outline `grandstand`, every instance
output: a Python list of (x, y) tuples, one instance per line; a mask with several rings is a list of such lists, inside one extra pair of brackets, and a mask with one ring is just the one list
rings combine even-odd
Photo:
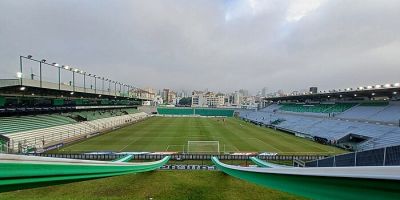
[[(269, 99), (272, 103), (268, 104), (265, 108), (256, 111), (240, 110), (240, 117), (256, 124), (263, 125), (286, 131), (301, 137), (305, 137), (326, 144), (330, 144), (353, 150), (365, 150), (386, 147), (400, 144), (400, 139), (398, 136), (400, 133), (400, 103), (396, 101), (368, 100), (359, 100), (361, 95), (356, 95), (350, 94), (348, 98), (344, 99), (329, 99), (321, 100), (320, 95), (318, 103), (311, 95), (306, 102), (303, 96), (299, 97), (294, 96), (288, 97), (284, 97), (285, 101), (281, 103), (282, 98), (273, 98)], [(338, 94), (328, 93), (327, 98), (332, 95), (341, 96)], [(380, 90), (387, 95), (389, 92), (385, 90)], [(351, 96), (358, 96), (352, 100)], [(394, 95), (398, 92), (390, 92)], [(380, 93), (374, 93), (375, 96)]]
[(43, 80), (27, 79), (22, 78), (18, 79), (6, 79), (0, 80), (0, 149), (2, 152), (21, 153), (33, 151), (39, 152), (54, 148), (58, 148), (67, 144), (94, 136), (125, 125), (133, 123), (148, 117), (148, 114), (138, 111), (137, 107), (143, 101), (148, 99), (148, 94), (142, 90), (127, 85), (123, 85), (114, 81), (115, 85), (121, 85), (121, 87), (107, 88), (101, 88), (85, 85), (63, 85), (60, 83), (54, 83)]
[(300, 103), (302, 104), (296, 103), (282, 103), (282, 105), (279, 109), (283, 111), (293, 112), (316, 113), (339, 113), (343, 112), (352, 107), (356, 104), (354, 103), (332, 103), (310, 104)]
[[(54, 145), (60, 146), (89, 136), (95, 134), (120, 126), (138, 121), (148, 116), (145, 112), (137, 113), (131, 109), (117, 111), (113, 110), (76, 112), (59, 115), (59, 114), (16, 117), (8, 117), (2, 120), (5, 122), (12, 122), (8, 126), (4, 123), (0, 130), (7, 139), (9, 144), (9, 152), (25, 152), (30, 150), (41, 151)], [(78, 118), (75, 116), (85, 116), (82, 121), (76, 121), (71, 118)], [(90, 118), (86, 116), (90, 114)], [(20, 121), (21, 118), (25, 120)]]
[(30, 116), (8, 117), (0, 118), (0, 134), (7, 134), (12, 133), (32, 130), (36, 129), (40, 129), (49, 127), (75, 123), (76, 121), (68, 117), (56, 114), (53, 114), (49, 115), (42, 115)]

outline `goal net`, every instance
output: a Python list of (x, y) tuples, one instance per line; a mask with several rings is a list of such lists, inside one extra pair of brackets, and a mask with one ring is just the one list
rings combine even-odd
[(218, 153), (220, 152), (220, 148), (219, 141), (188, 141), (187, 148), (187, 153)]

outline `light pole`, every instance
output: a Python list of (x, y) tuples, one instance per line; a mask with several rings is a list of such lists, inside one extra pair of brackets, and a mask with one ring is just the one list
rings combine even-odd
[(61, 80), (61, 77), (60, 76), (61, 70), (59, 66), (60, 65), (56, 63), (52, 63), (51, 65), (58, 68), (58, 87), (60, 91)]
[(83, 76), (83, 80), (84, 92), (86, 92), (86, 72), (81, 71), (84, 77)]
[(76, 69), (74, 69), (70, 68), (72, 69), (73, 81), (72, 79), (73, 92), (75, 92), (75, 72), (79, 71)]
[(111, 80), (108, 80), (109, 84), (108, 90), (108, 94), (111, 95)]
[(95, 94), (97, 94), (97, 79), (96, 75), (93, 75), (93, 76), (95, 79), (94, 78), (95, 82)]
[(32, 60), (32, 55), (27, 55), (29, 56), (24, 57), (26, 56), (20, 56), (20, 70), (17, 74), (17, 77), (20, 78), (20, 83), (22, 87), (23, 77), (23, 60), (22, 60), (23, 58), (31, 60), (38, 61), (33, 59)]
[(117, 96), (117, 92), (116, 88), (117, 82), (115, 81), (112, 82), (115, 83), (115, 89), (114, 87), (115, 97)]
[[(27, 56), (19, 56), (20, 68), (18, 73), (17, 71), (17, 76), (20, 80), (20, 85), (23, 86), (23, 59), (26, 59), (40, 63), (39, 64), (40, 88), (43, 88), (43, 64), (55, 67), (57, 67), (58, 73), (58, 89), (61, 90), (61, 69), (67, 70), (72, 72), (72, 84), (70, 80), (70, 84), (73, 88), (72, 89), (74, 93), (76, 90), (75, 85), (76, 87), (75, 78), (75, 73), (83, 74), (83, 82), (84, 92), (86, 92), (86, 76), (93, 77), (95, 82), (94, 85), (94, 93), (97, 94), (97, 78), (102, 79), (102, 94), (104, 94), (105, 81), (109, 81), (108, 91), (109, 89), (108, 95), (111, 95), (111, 83), (114, 83), (114, 91), (115, 99), (117, 96), (117, 83), (119, 86), (119, 96), (125, 96), (125, 89), (128, 97), (135, 94), (133, 90), (131, 94), (130, 88), (132, 91), (134, 87), (126, 84), (101, 77), (97, 76), (93, 74), (88, 74), (85, 72), (76, 68), (72, 68), (67, 65), (60, 65), (54, 62), (53, 64), (47, 63), (45, 59), (39, 60), (32, 58), (32, 54)], [(92, 84), (91, 85), (91, 89), (93, 89)]]
[(47, 60), (43, 59), (39, 62), (39, 68), (40, 82), (40, 88), (42, 88), (42, 79), (43, 81), (42, 76), (42, 63), (45, 63), (46, 61)]
[(17, 76), (21, 77), (20, 78), (20, 84), (22, 87), (22, 75), (23, 71), (22, 60), (22, 56), (20, 56), (20, 70), (18, 74), (17, 72)]
[[(66, 70), (70, 70), (70, 67), (67, 65), (62, 65), (62, 68)], [(60, 87), (61, 85), (61, 79), (60, 81)], [(59, 75), (59, 77), (60, 77), (60, 76)]]
[(102, 77), (102, 94), (104, 94), (104, 77)]

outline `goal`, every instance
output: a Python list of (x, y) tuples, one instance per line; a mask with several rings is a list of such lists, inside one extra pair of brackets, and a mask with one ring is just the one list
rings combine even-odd
[(188, 141), (187, 148), (187, 153), (220, 153), (220, 148), (219, 141)]

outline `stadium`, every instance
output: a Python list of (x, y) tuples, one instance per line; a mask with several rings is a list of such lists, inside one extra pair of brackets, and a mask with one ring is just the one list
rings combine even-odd
[[(114, 81), (114, 87), (82, 86), (68, 85), (21, 77), (17, 79), (1, 79), (1, 125), (1, 179), (2, 191), (7, 199), (50, 190), (55, 187), (68, 192), (70, 185), (94, 184), (119, 184), (120, 175), (135, 174), (130, 182), (142, 184), (137, 174), (144, 172), (140, 179), (155, 179), (165, 176), (188, 176), (182, 181), (194, 181), (198, 175), (207, 180), (220, 179), (216, 184), (225, 184), (219, 181), (247, 181), (290, 194), (278, 193), (275, 198), (297, 198), (301, 197), (321, 199), (330, 198), (350, 199), (361, 197), (366, 199), (385, 198), (389, 199), (398, 197), (399, 182), (400, 122), (399, 83), (322, 91), (263, 99), (263, 106), (258, 109), (205, 108), (199, 107), (144, 106), (149, 94), (142, 90)], [(35, 59), (31, 56), (21, 56), (21, 58), (44, 65), (48, 65), (72, 73), (81, 73), (86, 76), (85, 72)], [(136, 198), (165, 198), (148, 187), (148, 196), (138, 193)], [(218, 191), (208, 197), (203, 191), (196, 191), (193, 198), (218, 198)], [(257, 186), (246, 183), (235, 183), (239, 189), (260, 190)], [(220, 178), (222, 172), (239, 179)], [(342, 194), (328, 188), (334, 186), (339, 187)], [(262, 190), (251, 198), (271, 192)], [(175, 195), (176, 190), (170, 189), (166, 195)], [(368, 184), (369, 192), (360, 194)], [(23, 61), (19, 74), (23, 73)], [(105, 81), (101, 76), (93, 78)], [(356, 182), (357, 186), (347, 187)], [(156, 170), (154, 174), (146, 172)], [(22, 189), (21, 193), (12, 193)]]
[[(43, 1), (40, 6), (33, 2), (0, 2), (0, 10), (5, 20), (0, 19), (5, 31), (0, 30), (0, 44), (5, 44), (0, 55), (0, 199), (142, 199), (146, 200), (191, 199), (400, 199), (400, 84), (398, 76), (398, 34), (388, 19), (396, 19), (398, 12), (395, 5), (373, 3), (306, 1), (235, 1), (150, 2), (89, 2), (60, 1), (56, 4)], [(379, 17), (363, 21), (372, 15), (379, 12)], [(23, 21), (30, 22), (20, 27), (13, 26)], [(369, 47), (378, 44), (383, 37), (386, 44)], [(55, 60), (70, 60), (71, 64)]]

